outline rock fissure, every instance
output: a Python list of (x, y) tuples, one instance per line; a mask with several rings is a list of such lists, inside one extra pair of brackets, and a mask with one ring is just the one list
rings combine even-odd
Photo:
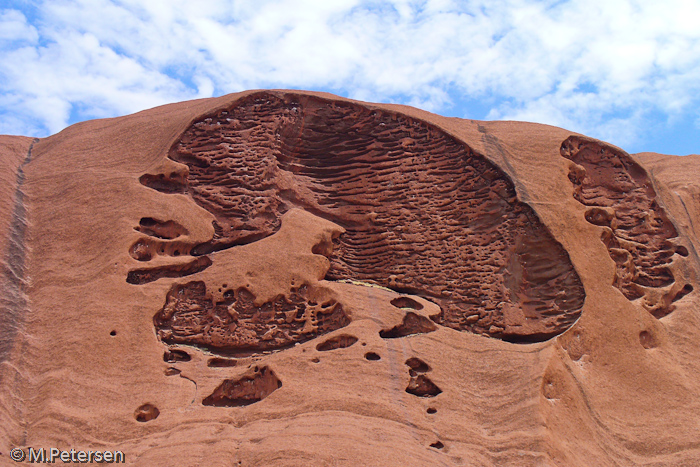
[(13, 349), (17, 333), (29, 310), (29, 305), (26, 293), (26, 271), (27, 251), (26, 238), (29, 225), (26, 198), (23, 188), (26, 176), (24, 170), (26, 165), (31, 162), (33, 148), (38, 139), (34, 139), (31, 144), (24, 159), (18, 168), (16, 178), (16, 185), (14, 193), (14, 200), (7, 248), (2, 261), (0, 277), (3, 292), (0, 296), (0, 332), (3, 337), (0, 341), (0, 362), (6, 361)]

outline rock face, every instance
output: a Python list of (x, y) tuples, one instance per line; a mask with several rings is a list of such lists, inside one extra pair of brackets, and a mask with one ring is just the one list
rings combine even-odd
[(260, 91), (165, 106), (125, 117), (80, 123), (46, 139), (0, 136), (0, 251), (3, 255), (0, 282), (0, 464), (13, 447), (122, 451), (131, 465), (232, 465), (679, 466), (700, 464), (700, 322), (698, 289), (700, 204), (700, 156), (632, 155), (603, 142), (544, 125), (450, 119), (402, 106), (366, 104), (315, 92)]

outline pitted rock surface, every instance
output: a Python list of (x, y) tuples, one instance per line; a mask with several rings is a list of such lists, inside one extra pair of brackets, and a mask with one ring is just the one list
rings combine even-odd
[(0, 458), (15, 448), (67, 446), (86, 451), (121, 450), (134, 466), (209, 465), (281, 467), (303, 465), (472, 466), (487, 467), (700, 466), (700, 327), (697, 310), (700, 306), (700, 155), (681, 157), (648, 153), (632, 154), (561, 128), (522, 122), (485, 122), (443, 117), (405, 106), (366, 103), (307, 91), (252, 91), (168, 105), (123, 117), (79, 123), (45, 139), (0, 136)]
[(283, 98), (262, 92), (191, 125), (170, 152), (170, 158), (189, 166), (187, 181), (173, 177), (172, 185), (148, 185), (168, 193), (185, 192), (216, 217), (214, 240), (194, 247), (192, 254), (205, 254), (262, 239), (278, 229), (282, 213), (297, 206), (337, 223), (347, 230), (333, 246), (328, 280), (351, 279), (373, 282), (397, 291), (416, 294), (437, 302), (444, 311), (433, 320), (449, 327), (513, 341), (541, 341), (563, 332), (579, 317), (586, 294), (566, 252), (542, 224), (532, 209), (518, 200), (513, 183), (503, 171), (467, 146), (428, 124), (401, 115), (350, 104), (287, 94)]
[[(675, 280), (669, 266), (675, 254), (688, 255), (687, 249), (672, 242), (677, 236), (677, 232), (663, 208), (659, 205), (653, 183), (644, 169), (625, 152), (596, 141), (578, 137), (571, 137), (562, 143), (561, 155), (577, 164), (570, 169), (569, 178), (574, 186), (574, 198), (582, 204), (589, 207), (585, 215), (588, 222), (605, 228), (602, 238), (616, 266), (614, 285), (621, 290), (628, 299), (633, 300), (644, 296), (648, 288), (659, 288), (671, 285)], [(652, 310), (656, 317), (661, 318), (673, 310), (670, 297)], [(685, 296), (682, 289), (678, 298)]]

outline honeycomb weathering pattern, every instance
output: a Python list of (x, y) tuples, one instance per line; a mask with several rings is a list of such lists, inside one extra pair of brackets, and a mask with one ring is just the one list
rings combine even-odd
[(196, 281), (181, 285), (173, 285), (167, 295), (165, 305), (154, 317), (154, 324), (159, 337), (164, 343), (193, 345), (220, 354), (239, 357), (287, 348), (348, 325), (350, 320), (339, 303), (331, 301), (320, 304), (307, 299), (307, 286), (294, 287), (289, 297), (280, 296), (260, 306), (254, 305), (255, 297), (245, 288), (224, 291), (224, 301), (215, 303), (208, 297), (205, 283)]
[[(657, 201), (653, 185), (643, 168), (624, 152), (592, 140), (573, 136), (562, 142), (561, 155), (577, 164), (571, 168), (569, 177), (574, 186), (574, 198), (589, 208), (585, 215), (588, 222), (605, 228), (602, 239), (616, 265), (614, 284), (628, 299), (633, 300), (645, 296), (645, 288), (656, 288), (668, 286), (675, 281), (669, 266), (675, 253), (683, 249), (668, 241), (677, 236), (677, 231)], [(670, 299), (650, 311), (658, 318), (671, 313)]]
[(169, 157), (190, 167), (187, 181), (158, 179), (158, 183), (141, 182), (163, 192), (187, 192), (196, 203), (216, 216), (214, 240), (194, 247), (191, 254), (200, 255), (265, 238), (279, 229), (281, 214), (296, 206), (343, 226), (347, 231), (334, 244), (328, 280), (350, 279), (373, 282), (403, 293), (416, 294), (440, 304), (443, 313), (433, 319), (442, 325), (513, 341), (543, 341), (566, 330), (579, 317), (586, 294), (565, 250), (550, 234), (530, 207), (518, 200), (510, 177), (482, 156), (435, 127), (406, 116), (350, 103), (292, 94), (257, 93), (240, 100), (230, 108), (204, 117), (192, 124), (172, 148)]

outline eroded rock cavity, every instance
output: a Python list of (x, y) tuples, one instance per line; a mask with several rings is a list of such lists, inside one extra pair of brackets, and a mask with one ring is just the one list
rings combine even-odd
[(380, 331), (380, 337), (387, 339), (404, 337), (414, 335), (429, 333), (437, 330), (437, 326), (427, 318), (412, 312), (408, 312), (404, 316), (402, 323), (391, 328)]
[(224, 291), (222, 302), (214, 302), (207, 292), (204, 282), (197, 281), (174, 285), (167, 294), (165, 305), (154, 317), (154, 323), (159, 339), (168, 344), (183, 344), (196, 346), (223, 355), (240, 357), (289, 347), (346, 326), (350, 320), (339, 303), (333, 302), (318, 304), (308, 299), (306, 286), (292, 289), (289, 297), (280, 296), (258, 307), (255, 303), (255, 297), (245, 288)]
[(277, 377), (274, 372), (266, 366), (261, 368), (255, 367), (237, 379), (226, 379), (216, 388), (214, 392), (203, 400), (202, 404), (206, 406), (229, 407), (246, 406), (260, 401), (268, 396), (282, 386), (282, 382)]
[[(574, 186), (574, 198), (588, 208), (585, 215), (586, 221), (605, 228), (602, 239), (616, 265), (614, 284), (628, 299), (633, 300), (645, 296), (648, 289), (665, 287), (674, 283), (674, 278), (669, 266), (675, 253), (683, 255), (685, 248), (673, 244), (670, 240), (677, 237), (677, 231), (656, 199), (656, 192), (645, 170), (623, 151), (590, 139), (573, 136), (563, 142), (561, 149), (562, 156), (574, 162), (569, 177)], [(673, 311), (672, 297), (668, 296), (650, 305), (650, 310), (658, 319)]]
[(165, 192), (184, 192), (216, 217), (214, 240), (191, 249), (191, 255), (203, 255), (270, 236), (279, 228), (281, 215), (296, 206), (339, 224), (347, 230), (333, 247), (328, 280), (349, 279), (372, 282), (402, 292), (421, 296), (439, 304), (443, 312), (432, 319), (445, 326), (514, 341), (545, 340), (566, 330), (579, 317), (584, 298), (583, 288), (564, 248), (555, 241), (530, 207), (518, 201), (512, 181), (501, 170), (473, 150), (435, 127), (405, 116), (345, 102), (336, 102), (308, 96), (262, 92), (246, 97), (231, 108), (204, 117), (189, 127), (171, 150), (169, 157), (189, 167), (186, 181), (173, 174), (143, 178), (142, 183)]
[(416, 357), (412, 357), (405, 362), (409, 369), (410, 380), (406, 390), (407, 393), (420, 397), (435, 397), (443, 391), (424, 374), (430, 372), (431, 368), (427, 363)]

